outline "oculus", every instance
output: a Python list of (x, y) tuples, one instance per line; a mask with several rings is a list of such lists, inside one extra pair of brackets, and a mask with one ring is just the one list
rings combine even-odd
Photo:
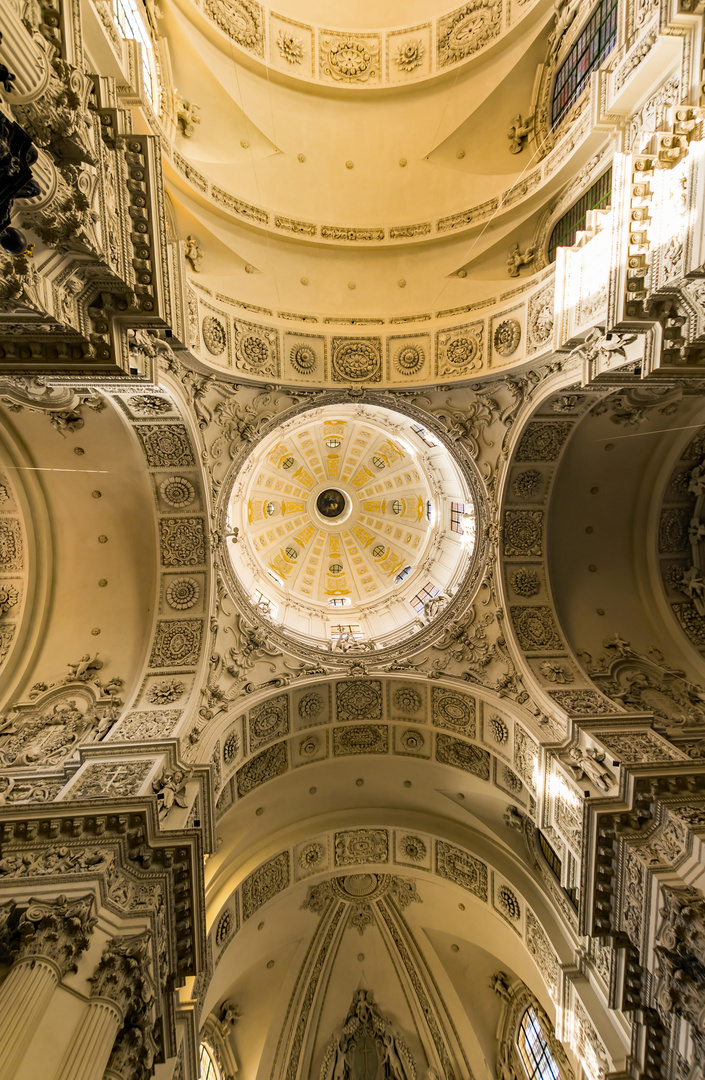
[(337, 518), (344, 511), (346, 503), (345, 497), (339, 490), (330, 488), (325, 490), (320, 493), (316, 501), (316, 505), (319, 512), (322, 516), (331, 519)]

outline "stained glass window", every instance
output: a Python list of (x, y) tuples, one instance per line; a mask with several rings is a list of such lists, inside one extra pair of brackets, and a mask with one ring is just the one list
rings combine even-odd
[(552, 102), (552, 122), (553, 128), (563, 119), (585, 88), (593, 71), (597, 70), (614, 47), (617, 39), (617, 0), (601, 0), (591, 15), (558, 71), (553, 87)]

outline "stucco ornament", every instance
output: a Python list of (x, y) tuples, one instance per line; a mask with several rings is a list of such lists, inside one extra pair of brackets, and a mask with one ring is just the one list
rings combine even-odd
[(195, 490), (190, 481), (183, 477), (178, 476), (176, 477), (171, 477), (163, 482), (160, 486), (160, 492), (163, 498), (167, 503), (175, 508), (181, 508), (189, 505), (195, 499)]
[(379, 380), (381, 369), (381, 358), (379, 344), (376, 340), (348, 340), (334, 339), (332, 362), (334, 377), (339, 381), (362, 382)]
[(259, 55), (263, 54), (263, 18), (261, 6), (253, 0), (205, 0), (205, 11), (221, 29), (234, 41), (243, 48), (250, 50)]
[(336, 80), (350, 83), (366, 81), (377, 76), (376, 55), (378, 47), (370, 42), (355, 41), (352, 37), (338, 40), (324, 40), (322, 47), (322, 67), (325, 74)]
[(176, 90), (174, 92), (174, 102), (177, 119), (182, 135), (186, 138), (191, 138), (195, 133), (195, 126), (201, 123), (200, 111), (199, 107), (193, 103), (188, 101)]
[(325, 1051), (320, 1073), (320, 1080), (331, 1080), (348, 1075), (348, 1062), (364, 1052), (377, 1054), (377, 1074), (392, 1080), (416, 1080), (416, 1069), (411, 1052), (402, 1035), (395, 1031), (390, 1021), (380, 1013), (371, 990), (356, 990), (342, 1030), (333, 1039)]
[(280, 29), (277, 39), (277, 44), (281, 57), (289, 64), (301, 64), (304, 53), (304, 44), (302, 39), (283, 29)]
[(507, 319), (498, 324), (494, 331), (493, 340), (494, 349), (500, 356), (510, 356), (515, 352), (519, 345), (521, 338), (521, 326), (517, 319)]
[(301, 344), (293, 346), (290, 353), (290, 362), (295, 371), (301, 374), (310, 374), (316, 369), (317, 363), (317, 358), (316, 353), (312, 346), (305, 344)]
[(212, 316), (207, 316), (203, 319), (202, 326), (202, 330), (204, 343), (209, 352), (213, 355), (219, 355), (223, 353), (227, 344), (227, 336), (225, 328), (219, 320)]
[(419, 39), (409, 39), (400, 45), (394, 57), (394, 60), (398, 68), (405, 73), (409, 73), (422, 64), (425, 52), (423, 42)]
[(581, 779), (585, 775), (598, 789), (607, 793), (617, 784), (616, 776), (604, 765), (605, 754), (591, 748), (586, 752), (575, 746), (568, 752), (576, 764), (570, 767), (577, 779)]
[(460, 60), (482, 48), (501, 32), (502, 0), (472, 0), (460, 8), (439, 20), (438, 27), (438, 66), (443, 67)]
[(407, 344), (398, 350), (394, 357), (394, 364), (399, 373), (406, 376), (414, 375), (419, 373), (423, 367), (425, 360), (424, 350), (418, 345)]
[(194, 606), (197, 602), (200, 596), (200, 588), (198, 582), (191, 578), (185, 577), (181, 577), (173, 580), (167, 587), (165, 591), (166, 600), (170, 607), (176, 610), (185, 610)]

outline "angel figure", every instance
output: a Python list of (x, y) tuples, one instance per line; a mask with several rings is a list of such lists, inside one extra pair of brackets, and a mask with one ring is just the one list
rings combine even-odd
[(191, 771), (187, 774), (181, 769), (172, 770), (165, 768), (159, 777), (152, 782), (152, 787), (157, 797), (159, 818), (164, 820), (174, 805), (184, 808), (188, 805), (186, 795), (186, 786), (191, 776)]
[(519, 277), (521, 267), (529, 265), (534, 260), (536, 252), (536, 247), (531, 247), (522, 253), (518, 242), (511, 247), (507, 260), (507, 264), (509, 276), (514, 277)]
[(592, 748), (585, 752), (575, 746), (569, 753), (576, 763), (571, 768), (578, 781), (584, 775), (600, 790), (607, 793), (616, 785), (616, 777), (604, 765), (604, 759), (605, 755)]
[(76, 664), (69, 663), (67, 666), (70, 668), (69, 681), (78, 681), (89, 682), (93, 680), (96, 672), (103, 668), (103, 662), (98, 659), (98, 652), (92, 658), (90, 654), (84, 654)]

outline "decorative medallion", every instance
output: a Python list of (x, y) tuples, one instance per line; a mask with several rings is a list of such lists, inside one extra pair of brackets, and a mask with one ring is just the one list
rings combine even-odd
[(409, 687), (401, 687), (394, 692), (392, 699), (394, 707), (401, 712), (410, 713), (418, 712), (423, 703), (421, 695), (415, 690)]
[(519, 345), (521, 338), (521, 327), (519, 322), (515, 319), (509, 319), (501, 322), (495, 329), (493, 339), (494, 350), (501, 356), (510, 356), (515, 352)]
[(501, 30), (502, 0), (470, 0), (470, 2), (439, 20), (437, 32), (438, 67), (444, 67), (461, 60), (482, 48), (497, 36)]
[(184, 621), (158, 621), (149, 664), (151, 668), (186, 666), (195, 666), (199, 657), (203, 626), (202, 620), (195, 619)]
[(475, 737), (475, 704), (474, 699), (439, 687), (432, 687), (432, 721), (435, 726), (452, 730), (470, 737)]
[(400, 740), (405, 749), (411, 752), (416, 752), (424, 748), (425, 742), (424, 736), (421, 732), (411, 729), (402, 732)]
[(556, 421), (554, 422), (538, 422), (530, 424), (522, 436), (516, 451), (516, 461), (553, 461), (557, 459), (564, 443), (573, 428), (573, 424), (569, 421)]
[(182, 697), (186, 689), (186, 685), (182, 682), (175, 679), (168, 679), (153, 683), (146, 694), (147, 699), (151, 704), (165, 705), (173, 702)]
[(379, 381), (381, 377), (381, 344), (379, 339), (363, 339), (357, 340), (334, 338), (332, 342), (332, 367), (334, 379), (339, 382), (349, 382)]
[(289, 733), (288, 700), (285, 695), (281, 695), (254, 708), (250, 713), (249, 724), (250, 750), (251, 752), (272, 741)]
[(446, 350), (446, 359), (452, 364), (458, 367), (464, 367), (475, 362), (479, 352), (479, 344), (476, 338), (472, 337), (459, 337), (449, 343)]
[(427, 845), (421, 838), (415, 835), (405, 835), (399, 842), (399, 849), (404, 857), (414, 862), (421, 862), (426, 858), (427, 852)]
[(425, 50), (423, 43), (420, 39), (409, 39), (400, 45), (394, 57), (395, 62), (400, 71), (409, 73), (422, 64)]
[(0, 614), (5, 614), (13, 607), (17, 604), (19, 598), (19, 594), (16, 588), (8, 584), (0, 584)]
[(298, 860), (301, 868), (307, 871), (313, 871), (325, 861), (326, 854), (326, 850), (323, 844), (318, 842), (309, 842), (302, 847), (298, 855)]
[(309, 375), (316, 369), (317, 363), (316, 353), (312, 346), (305, 344), (300, 344), (292, 347), (290, 354), (290, 362), (292, 367), (300, 374)]
[(381, 718), (381, 683), (377, 680), (366, 680), (357, 679), (338, 683), (336, 688), (337, 700), (337, 712), (339, 720), (373, 720)]
[[(340, 866), (363, 863), (384, 863), (388, 861), (388, 834), (386, 829), (358, 829), (339, 832), (335, 834), (335, 866)], [(374, 879), (374, 883), (369, 883), (372, 890), (377, 887), (377, 880), (375, 875), (368, 875)]]
[(510, 582), (513, 589), (516, 594), (522, 596), (529, 597), (536, 594), (540, 591), (540, 579), (537, 571), (523, 567), (519, 567), (510, 574)]
[(175, 610), (183, 610), (191, 608), (198, 602), (200, 594), (200, 588), (197, 582), (193, 578), (183, 577), (174, 579), (166, 588), (165, 595), (168, 604)]
[(546, 346), (552, 338), (554, 323), (554, 291), (552, 287), (531, 298), (529, 302), (528, 321), (528, 327), (529, 351), (533, 352)]
[(301, 64), (304, 54), (304, 44), (302, 39), (282, 29), (280, 29), (277, 39), (277, 44), (281, 57), (289, 64)]
[(263, 53), (263, 20), (261, 6), (253, 0), (205, 0), (205, 11), (221, 29), (237, 44), (260, 55)]
[(205, 562), (205, 539), (202, 519), (197, 517), (191, 518), (184, 517), (180, 518), (160, 518), (159, 525), (162, 563), (166, 566), (181, 566), (194, 565)]
[(508, 556), (542, 556), (543, 511), (519, 511), (507, 510), (505, 514), (504, 529), (504, 553)]
[(394, 365), (400, 374), (407, 376), (411, 376), (419, 373), (422, 369), (425, 362), (425, 355), (423, 350), (420, 346), (408, 344), (399, 349), (394, 356)]
[(191, 504), (195, 497), (195, 490), (190, 481), (183, 477), (170, 477), (160, 485), (160, 492), (164, 500), (173, 507), (179, 509), (187, 506)]
[(228, 939), (232, 932), (234, 922), (232, 914), (229, 910), (225, 910), (221, 915), (216, 928), (215, 941), (216, 946), (220, 946)]
[(511, 921), (515, 922), (519, 920), (521, 916), (521, 908), (517, 897), (509, 887), (502, 885), (497, 890), (496, 900), (498, 909)]
[(302, 696), (298, 704), (298, 714), (303, 719), (312, 720), (319, 716), (324, 708), (324, 701), (318, 693), (312, 692), (308, 692)]
[(163, 468), (192, 466), (196, 464), (185, 427), (175, 424), (137, 424), (136, 430), (143, 444), (148, 464), (152, 468)]
[(536, 469), (528, 469), (518, 474), (515, 478), (512, 485), (513, 494), (518, 498), (530, 498), (538, 494), (542, 486), (543, 480), (541, 472)]
[(127, 399), (127, 404), (135, 411), (143, 412), (148, 414), (159, 415), (170, 412), (172, 409), (171, 403), (166, 399), (155, 395), (135, 395)]
[(547, 605), (536, 607), (511, 607), (510, 611), (515, 630), (520, 647), (528, 651), (551, 649), (562, 649), (563, 645), (554, 622), (551, 610)]
[(223, 759), (225, 764), (229, 764), (237, 755), (240, 747), (240, 740), (237, 731), (232, 731), (226, 738), (223, 745)]
[(202, 331), (204, 343), (209, 352), (213, 355), (220, 355), (225, 351), (227, 343), (227, 336), (225, 327), (218, 319), (212, 316), (205, 316), (202, 322)]
[(488, 732), (495, 743), (502, 745), (508, 743), (509, 733), (506, 723), (498, 716), (494, 715), (489, 718), (487, 724)]
[(372, 56), (378, 51), (376, 44), (361, 42), (348, 37), (337, 41), (323, 40), (321, 53), (323, 73), (338, 81), (350, 83), (366, 81), (377, 77), (376, 59)]

